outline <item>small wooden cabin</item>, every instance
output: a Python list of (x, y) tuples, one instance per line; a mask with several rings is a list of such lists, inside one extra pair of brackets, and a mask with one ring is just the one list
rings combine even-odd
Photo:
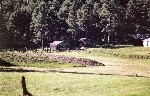
[(65, 51), (67, 48), (67, 43), (66, 43), (63, 41), (55, 41), (52, 43), (50, 43), (50, 47), (51, 51)]

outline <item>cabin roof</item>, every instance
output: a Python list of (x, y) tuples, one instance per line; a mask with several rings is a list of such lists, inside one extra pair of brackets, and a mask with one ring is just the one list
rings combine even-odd
[(63, 43), (63, 41), (54, 41), (53, 44), (57, 45), (61, 43)]
[(143, 41), (150, 41), (150, 38), (146, 38), (148, 39), (144, 39)]
[(140, 40), (148, 39), (150, 36), (149, 34), (135, 34), (137, 35), (132, 35), (134, 39), (142, 39)]

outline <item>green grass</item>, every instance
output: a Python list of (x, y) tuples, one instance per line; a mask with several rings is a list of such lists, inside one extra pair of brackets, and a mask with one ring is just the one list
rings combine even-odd
[(35, 96), (149, 96), (150, 92), (150, 79), (148, 78), (131, 77), (117, 76), (111, 76), (95, 75), (91, 75), (85, 74), (87, 75), (77, 74), (69, 74), (51, 73), (0, 73), (0, 79), (1, 77), (0, 84), (0, 96), (17, 96), (22, 94), (22, 90), (20, 80), (21, 82), (21, 76), (25, 76), (26, 78), (27, 87), (28, 91), (34, 95)]
[[(138, 55), (142, 55), (145, 56), (145, 54), (148, 55), (150, 54), (147, 52), (150, 52), (150, 48), (140, 47), (125, 47), (123, 48), (108, 49), (102, 48), (90, 48), (84, 51), (76, 51), (68, 52), (64, 52), (54, 53), (58, 55), (62, 55), (66, 54), (65, 55), (78, 57), (92, 59), (100, 62), (107, 66), (121, 66), (117, 68), (120, 68), (121, 67), (125, 69), (125, 71), (129, 71), (130, 72), (129, 70), (141, 71), (142, 73), (142, 71), (146, 72), (147, 70), (147, 73), (150, 69), (150, 59), (144, 59), (128, 58), (124, 58), (127, 57), (130, 55), (134, 55), (138, 53)], [(118, 54), (118, 53), (124, 55), (125, 57), (120, 56), (122, 55), (115, 56), (117, 55), (112, 55), (114, 54)], [(114, 53), (112, 54), (106, 54), (108, 53)]]
[[(143, 59), (145, 60), (141, 60), (148, 63), (150, 63), (150, 59), (146, 59), (140, 57), (142, 56), (145, 57), (149, 56), (150, 57), (150, 52), (150, 48), (144, 47), (132, 47), (134, 46), (130, 47), (116, 48), (111, 49), (109, 48), (106, 49), (104, 48), (90, 48), (84, 51), (80, 51), (66, 52), (54, 53), (56, 54), (60, 54), (65, 55), (63, 54), (67, 55), (79, 57), (79, 56), (84, 57), (82, 56), (89, 57), (87, 56), (97, 57), (95, 58), (100, 57), (110, 57), (122, 59), (128, 59), (135, 60), (139, 59), (139, 60)], [(131, 57), (131, 55), (134, 56), (140, 56), (139, 58)]]
[(17, 62), (12, 62), (13, 65), (17, 65), (19, 67), (32, 67), (45, 68), (65, 68), (78, 67), (87, 67), (85, 66), (84, 66), (80, 64), (64, 63), (58, 62), (44, 62), (38, 63), (34, 63), (30, 64), (32, 63)]
[[(29, 92), (33, 94), (35, 96), (149, 96), (150, 92), (150, 78), (138, 77), (117, 76), (111, 75), (101, 75), (79, 74), (57, 73), (50, 73), (29, 72), (25, 73), (21, 72), (10, 72), (12, 73), (6, 72), (1, 72), (0, 75), (0, 96), (15, 96), (22, 95), (21, 81), (21, 77), (24, 76), (26, 77), (27, 88)], [(132, 71), (149, 72), (150, 68), (150, 60), (148, 59), (142, 59), (126, 58), (118, 56), (113, 55), (116, 54), (122, 54), (127, 56), (132, 55), (148, 55), (149, 57), (150, 48), (138, 47), (127, 47), (123, 48), (109, 49), (99, 48), (95, 48), (89, 49), (86, 51), (81, 51), (65, 52), (55, 53), (53, 54), (58, 54), (72, 56), (86, 58), (93, 59), (98, 61), (106, 65), (106, 67), (111, 65), (112, 67), (118, 66), (126, 69), (123, 71)], [(45, 62), (29, 64), (24, 63), (12, 62), (14, 64), (18, 66), (25, 67), (30, 67), (51, 68), (67, 68), (79, 66), (77, 64), (61, 63), (55, 62), (51, 62), (47, 63)], [(114, 53), (112, 54), (107, 54), (109, 53)]]
[(112, 54), (108, 55), (105, 54), (107, 53), (117, 54), (130, 55), (146, 55), (150, 56), (150, 48), (146, 47), (136, 47), (130, 46), (132, 47), (129, 47), (117, 48), (118, 47), (114, 48), (110, 49), (112, 48), (91, 48), (86, 50), (88, 51), (79, 51), (82, 53), (86, 52), (87, 55), (87, 53), (91, 55), (102, 56), (106, 56), (104, 55), (109, 56)]
[(106, 49), (102, 48), (94, 49), (95, 48), (89, 50), (93, 52), (93, 50), (98, 50), (96, 52), (102, 53), (106, 52), (104, 53), (112, 53), (110, 55), (116, 54), (128, 56), (131, 55), (137, 55), (150, 56), (150, 48), (144, 47), (135, 47), (131, 46), (133, 47), (126, 47), (120, 48)]

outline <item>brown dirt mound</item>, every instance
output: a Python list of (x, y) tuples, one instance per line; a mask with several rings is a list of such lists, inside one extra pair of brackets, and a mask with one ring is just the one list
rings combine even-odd
[(15, 61), (20, 62), (32, 63), (41, 62), (55, 62), (53, 61), (64, 63), (68, 63), (79, 64), (87, 66), (103, 66), (105, 65), (101, 63), (94, 60), (84, 58), (80, 58), (72, 57), (61, 55), (43, 55), (39, 56), (36, 54), (26, 54), (18, 53), (20, 54), (16, 53), (18, 54), (14, 53), (2, 53), (0, 57), (6, 61), (13, 62)]
[(72, 57), (61, 55), (48, 55), (49, 59), (52, 60), (60, 62), (64, 62), (71, 63), (84, 65), (91, 66), (103, 66), (105, 65), (101, 63), (94, 60), (84, 58), (80, 58)]

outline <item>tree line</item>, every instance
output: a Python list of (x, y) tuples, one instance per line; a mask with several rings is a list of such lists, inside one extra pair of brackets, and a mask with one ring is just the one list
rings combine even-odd
[(109, 44), (107, 43), (118, 44), (129, 43), (131, 35), (136, 34), (149, 34), (150, 20), (150, 0), (1, 0), (0, 3), (0, 48), (21, 48), (25, 47), (30, 48), (43, 46), (44, 47), (49, 45), (47, 44), (56, 40), (75, 40), (82, 37), (88, 38), (94, 41), (95, 44)]

